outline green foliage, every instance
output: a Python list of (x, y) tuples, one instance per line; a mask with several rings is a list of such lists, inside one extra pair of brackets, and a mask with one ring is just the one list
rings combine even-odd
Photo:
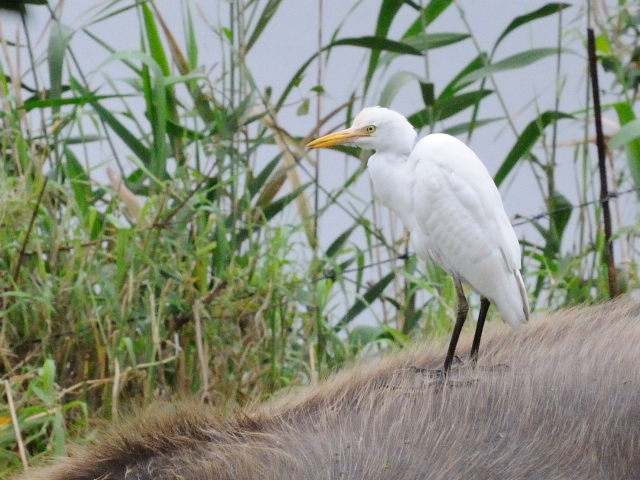
[(515, 18), (499, 36), (494, 45), (493, 52), (495, 51), (502, 40), (510, 33), (516, 29), (528, 23), (551, 15), (555, 15), (562, 10), (569, 8), (572, 4), (562, 3), (549, 3), (532, 12)]
[(499, 186), (522, 158), (526, 158), (529, 154), (531, 149), (537, 142), (541, 136), (545, 128), (561, 119), (568, 119), (573, 117), (563, 112), (551, 111), (543, 113), (536, 119), (529, 123), (520, 135), (516, 143), (507, 156), (505, 160), (494, 177), (495, 184)]

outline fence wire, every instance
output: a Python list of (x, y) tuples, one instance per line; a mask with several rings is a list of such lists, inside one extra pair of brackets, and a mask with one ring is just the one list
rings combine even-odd
[[(416, 255), (408, 252), (382, 260), (357, 267), (348, 268), (340, 271), (334, 270), (328, 270), (321, 276), (315, 279), (305, 279), (298, 282), (291, 282), (291, 285), (298, 286), (313, 285), (321, 281), (330, 280), (336, 280), (339, 276), (344, 280), (349, 280), (343, 277), (344, 274), (359, 272), (385, 264), (401, 260), (408, 260)], [(543, 212), (536, 215), (513, 222), (511, 226), (516, 227), (523, 226), (551, 216), (556, 213), (583, 208), (602, 203), (601, 198), (576, 205), (570, 205), (556, 209), (552, 211)], [(640, 191), (640, 186), (621, 191), (610, 193), (606, 200), (618, 198), (628, 194)], [(66, 331), (62, 332), (49, 334), (45, 338), (49, 339), (78, 334), (79, 332)], [(262, 312), (279, 308), (286, 308), (290, 302), (282, 302), (275, 305), (267, 306)], [(45, 339), (43, 338), (34, 339), (28, 338), (22, 342), (28, 344), (40, 343)], [(143, 319), (141, 318), (130, 318), (129, 322)], [(88, 331), (89, 327), (81, 329), (81, 331)]]
[[(576, 205), (569, 205), (552, 210), (553, 211), (542, 212), (533, 216), (525, 218), (522, 217), (511, 223), (514, 228), (530, 224), (542, 219), (548, 218), (557, 213), (575, 210), (602, 203), (603, 199), (587, 201)], [(358, 272), (385, 264), (401, 260), (407, 260), (416, 255), (413, 253), (404, 253), (390, 258), (360, 266), (337, 271), (331, 270), (326, 272), (324, 276), (318, 280), (335, 279), (341, 275), (349, 273)], [(605, 199), (606, 201), (618, 198), (631, 193), (636, 193), (640, 191), (640, 187), (629, 188), (629, 189), (617, 192), (611, 192)]]

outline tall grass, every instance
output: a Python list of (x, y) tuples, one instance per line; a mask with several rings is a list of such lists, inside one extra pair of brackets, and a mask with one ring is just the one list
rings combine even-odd
[[(456, 7), (455, 2), (432, 0), (423, 6), (410, 2), (413, 18), (399, 38), (390, 38), (391, 24), (398, 21), (401, 2), (383, 0), (371, 37), (345, 37), (338, 32), (303, 64), (277, 97), (257, 85), (246, 59), (280, 8), (281, 1), (235, 1), (216, 5), (224, 15), (209, 27), (217, 40), (216, 65), (204, 66), (193, 17), (203, 14), (184, 1), (181, 19), (166, 19), (152, 2), (105, 2), (89, 13), (85, 25), (74, 30), (58, 21), (58, 12), (52, 10), (47, 51), (40, 55), (29, 38), (23, 50), (3, 35), (0, 68), (0, 226), (1, 372), (11, 389), (0, 403), (0, 476), (20, 467), (19, 439), (30, 461), (47, 452), (65, 453), (67, 439), (88, 436), (99, 418), (115, 418), (127, 406), (188, 393), (222, 406), (266, 397), (284, 387), (312, 382), (362, 352), (390, 344), (404, 345), (413, 335), (446, 333), (456, 297), (451, 280), (437, 267), (421, 264), (407, 252), (403, 235), (389, 236), (376, 217), (369, 217), (371, 199), (356, 199), (350, 191), (365, 169), (356, 167), (338, 190), (329, 192), (318, 183), (317, 171), (302, 146), (330, 124), (350, 120), (359, 102), (388, 105), (411, 83), (419, 87), (423, 103), (409, 118), (418, 130), (443, 130), (470, 138), (487, 125), (502, 121), (518, 137), (495, 175), (499, 185), (525, 163), (535, 171), (549, 215), (532, 220), (542, 240), (525, 244), (526, 268), (534, 305), (553, 307), (601, 299), (606, 282), (598, 208), (591, 204), (578, 210), (576, 223), (571, 203), (555, 186), (555, 129), (560, 122), (589, 123), (589, 104), (578, 112), (540, 111), (520, 132), (511, 119), (510, 104), (493, 79), (503, 71), (529, 67), (545, 57), (563, 59), (565, 36), (577, 34), (563, 26), (569, 5), (549, 4), (506, 23), (487, 54), (471, 32), (430, 33), (440, 14)], [(630, 49), (637, 41), (632, 19), (623, 7), (600, 21), (599, 47), (604, 67), (615, 73), (614, 108), (625, 128), (613, 139), (628, 150), (629, 164), (616, 166), (613, 191), (637, 183), (638, 137), (633, 109), (637, 88)], [(350, 101), (319, 120), (308, 133), (285, 131), (279, 116), (308, 112), (312, 95), (324, 95), (320, 84), (300, 100), (292, 95), (311, 66), (326, 62), (327, 54), (346, 45), (368, 51), (366, 70)], [(429, 66), (429, 53), (464, 42), (477, 52), (445, 85), (436, 85), (430, 78), (393, 68), (398, 59), (411, 58)], [(558, 39), (544, 47), (497, 59), (497, 46), (510, 35), (547, 17), (558, 18)], [(92, 28), (134, 10), (138, 17), (139, 50), (118, 52)], [(574, 148), (582, 203), (595, 199), (587, 129)], [(625, 256), (625, 291), (637, 288), (632, 227), (618, 228), (618, 248)], [(72, 36), (82, 34), (104, 50), (104, 59), (96, 72), (84, 72)], [(337, 208), (350, 219), (330, 242), (319, 240), (318, 225), (329, 221)], [(97, 144), (114, 159), (109, 184), (95, 180)], [(500, 118), (481, 118), (481, 103), (496, 97), (504, 113)], [(373, 306), (383, 322), (353, 327), (355, 318)], [(113, 63), (127, 69), (126, 85), (109, 75)], [(10, 427), (9, 392), (18, 416), (19, 436)], [(563, 248), (571, 225), (578, 225), (574, 249)], [(340, 150), (360, 162), (364, 153), (343, 146)], [(21, 65), (24, 49), (33, 61), (28, 69)], [(536, 146), (554, 146), (541, 159)], [(181, 39), (173, 33), (179, 23), (185, 33)]]

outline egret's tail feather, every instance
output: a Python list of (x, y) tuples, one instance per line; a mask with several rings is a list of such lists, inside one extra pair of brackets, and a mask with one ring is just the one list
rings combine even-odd
[(515, 328), (525, 323), (529, 320), (530, 312), (528, 298), (522, 276), (518, 270), (513, 270), (513, 276), (505, 276), (500, 284), (493, 290), (499, 294), (493, 297), (485, 295), (494, 305), (508, 324)]
[(530, 314), (530, 309), (528, 297), (525, 287), (523, 279), (519, 270), (516, 270), (515, 273), (517, 283), (522, 301), (523, 306), (524, 322), (528, 322)]

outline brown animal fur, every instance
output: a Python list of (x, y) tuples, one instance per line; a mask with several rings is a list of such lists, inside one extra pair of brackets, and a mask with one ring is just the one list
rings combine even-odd
[[(490, 325), (476, 371), (461, 367), (443, 387), (431, 383), (424, 369), (440, 367), (442, 348), (422, 344), (375, 362), (364, 362), (344, 371), (323, 383), (247, 409), (227, 419), (201, 405), (187, 403), (168, 405), (130, 422), (71, 458), (58, 459), (52, 467), (31, 471), (21, 480), (203, 479), (431, 479), (435, 480), (480, 479), (538, 480), (563, 479), (640, 479), (640, 302), (618, 301), (591, 308), (567, 310), (530, 323), (516, 332), (504, 325)], [(465, 337), (460, 347), (469, 349), (469, 339)]]

